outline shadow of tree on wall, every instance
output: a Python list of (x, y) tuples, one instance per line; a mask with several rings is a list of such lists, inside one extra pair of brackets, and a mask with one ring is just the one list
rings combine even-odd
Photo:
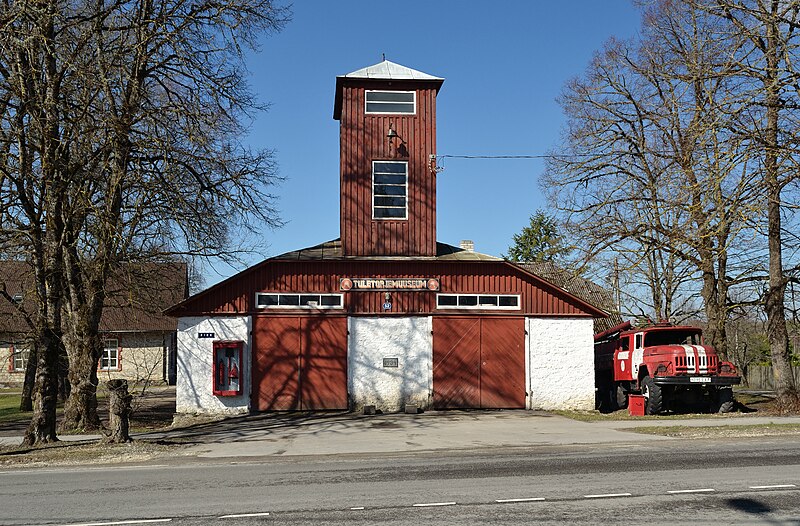
[[(204, 394), (210, 398), (213, 380), (212, 376), (213, 340), (190, 340), (191, 345), (179, 337), (176, 361), (178, 376), (186, 384), (186, 388), (179, 389), (180, 397), (188, 397), (188, 400), (175, 400), (181, 406), (188, 405), (194, 408), (204, 408), (206, 400), (202, 399)], [(201, 327), (214, 332), (218, 340), (237, 340), (241, 338), (243, 329), (235, 324), (215, 323), (209, 327), (199, 324), (192, 326), (190, 332), (199, 332)], [(216, 397), (221, 405), (230, 408), (242, 408), (242, 402), (241, 397)], [(245, 352), (247, 352), (247, 342), (245, 342)]]
[(347, 391), (347, 345), (346, 316), (291, 317), (262, 316), (254, 318), (252, 384), (252, 406), (254, 410), (339, 410), (348, 408)]
[[(348, 364), (348, 324), (345, 316), (320, 315), (316, 316), (264, 316), (254, 318), (252, 388), (252, 406), (254, 410), (335, 410), (353, 408), (356, 400), (360, 405), (374, 405), (383, 411), (401, 411), (406, 403), (429, 405), (432, 400), (436, 408), (525, 408), (524, 320), (515, 318), (449, 318), (445, 321), (434, 321), (434, 353), (414, 347), (421, 344), (412, 337), (419, 329), (412, 324), (407, 327), (390, 318), (371, 318), (352, 327), (354, 340)], [(376, 342), (365, 338), (359, 331), (387, 331), (389, 340)], [(397, 357), (398, 368), (383, 367), (383, 357)], [(348, 377), (348, 365), (353, 369)], [(348, 393), (356, 399), (348, 399)]]
[[(351, 393), (354, 408), (358, 409), (365, 405), (374, 405), (378, 410), (390, 412), (402, 411), (407, 404), (429, 406), (431, 390), (430, 369), (430, 325), (428, 317), (365, 317), (352, 319), (349, 328)], [(397, 358), (397, 366), (384, 366), (384, 358)]]
[(511, 409), (524, 409), (526, 398), (524, 332), (524, 319), (492, 316), (475, 317), (440, 317), (434, 319), (433, 389), (434, 395), (434, 407), (438, 409), (460, 408)]

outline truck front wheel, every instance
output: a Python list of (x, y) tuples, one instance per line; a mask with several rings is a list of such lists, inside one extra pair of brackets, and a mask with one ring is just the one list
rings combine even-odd
[(646, 400), (646, 413), (649, 415), (654, 415), (660, 413), (663, 408), (663, 396), (661, 387), (656, 384), (650, 376), (645, 376), (641, 382), (641, 391)]
[(719, 413), (727, 413), (733, 411), (734, 407), (733, 391), (731, 387), (718, 387), (713, 395), (711, 408), (712, 412)]

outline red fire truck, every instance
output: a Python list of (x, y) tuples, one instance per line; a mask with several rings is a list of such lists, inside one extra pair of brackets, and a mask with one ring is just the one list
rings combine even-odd
[(633, 327), (629, 321), (613, 328), (595, 335), (595, 365), (598, 408), (602, 410), (614, 410), (627, 407), (629, 394), (641, 394), (646, 398), (646, 414), (657, 414), (668, 409), (677, 403), (693, 407), (702, 407), (713, 412), (730, 412), (734, 406), (732, 386), (740, 383), (741, 379), (732, 363), (720, 360), (714, 349), (703, 343), (701, 328), (687, 326), (677, 326), (664, 322), (642, 327)]

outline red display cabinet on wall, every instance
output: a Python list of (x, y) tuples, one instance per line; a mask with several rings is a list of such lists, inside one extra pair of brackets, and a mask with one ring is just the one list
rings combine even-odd
[(213, 344), (213, 394), (217, 396), (236, 396), (242, 394), (242, 383), (243, 369), (242, 365), (243, 349), (243, 341), (215, 341)]

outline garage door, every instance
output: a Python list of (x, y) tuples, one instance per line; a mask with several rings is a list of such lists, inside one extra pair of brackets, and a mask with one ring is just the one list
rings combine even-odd
[(520, 318), (462, 318), (434, 317), (433, 324), (433, 398), (434, 408), (525, 408), (524, 320)]
[(345, 317), (327, 318), (260, 316), (253, 319), (253, 388), (251, 401), (253, 408), (260, 411), (275, 410), (327, 410), (347, 408), (347, 325)]

